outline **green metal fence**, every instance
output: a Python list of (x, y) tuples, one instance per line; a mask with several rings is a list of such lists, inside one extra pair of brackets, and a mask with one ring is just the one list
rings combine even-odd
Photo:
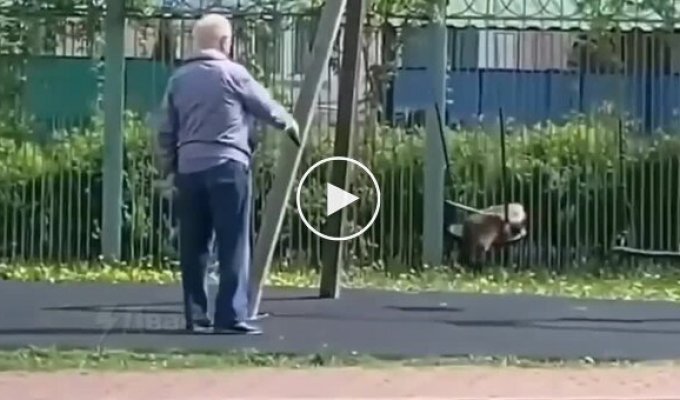
[[(0, 101), (0, 259), (14, 262), (67, 262), (98, 259), (101, 249), (103, 127), (101, 121), (102, 50), (103, 36), (100, 15), (3, 15), (0, 20), (0, 81), (3, 89)], [(525, 203), (530, 213), (530, 238), (507, 253), (509, 261), (520, 266), (537, 265), (561, 269), (580, 264), (608, 262), (612, 243), (625, 236), (630, 246), (680, 251), (680, 140), (677, 136), (643, 135), (639, 126), (616, 107), (537, 126), (510, 122), (508, 142), (511, 200)], [(375, 172), (384, 195), (379, 219), (366, 235), (351, 243), (349, 262), (360, 265), (383, 265), (390, 269), (421, 264), (423, 138), (417, 129), (403, 129), (377, 124), (375, 116), (382, 112), (395, 62), (400, 59), (404, 18), (381, 19), (374, 15), (367, 23), (361, 91), (360, 136), (355, 155)], [(154, 189), (155, 174), (149, 149), (150, 129), (146, 118), (156, 109), (173, 64), (191, 51), (191, 18), (130, 15), (127, 21), (125, 99), (126, 103), (125, 148), (123, 259), (153, 262), (174, 256), (172, 202)], [(260, 14), (235, 15), (236, 56), (285, 103), (292, 104), (310, 55), (316, 13)], [(447, 197), (477, 207), (502, 203), (497, 126), (481, 120), (447, 135), (455, 184), (447, 188)], [(312, 129), (311, 149), (305, 154), (302, 170), (331, 153), (341, 47), (337, 43)], [(321, 241), (303, 226), (291, 203), (278, 248), (278, 261), (284, 264), (316, 264)], [(270, 187), (280, 139), (274, 132), (267, 132), (257, 156), (256, 193), (258, 224), (266, 191)], [(317, 172), (303, 194), (311, 221), (322, 221), (323, 172)], [(353, 219), (358, 225), (368, 220), (374, 205), (365, 201)], [(459, 34), (452, 41), (452, 58), (467, 52)], [(462, 13), (455, 28), (484, 27), (478, 19), (464, 25)], [(597, 56), (587, 55), (585, 63), (595, 63)]]

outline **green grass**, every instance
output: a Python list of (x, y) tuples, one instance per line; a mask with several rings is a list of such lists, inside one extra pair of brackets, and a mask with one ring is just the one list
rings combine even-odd
[[(637, 270), (624, 274), (606, 273), (600, 270), (580, 270), (561, 275), (533, 271), (513, 273), (498, 269), (480, 276), (459, 272), (446, 268), (427, 268), (419, 272), (395, 273), (388, 274), (374, 269), (350, 269), (344, 274), (342, 285), (347, 288), (372, 288), (411, 292), (428, 291), (452, 291), (470, 293), (517, 294), (531, 294), (582, 298), (680, 301), (680, 273), (666, 269)], [(179, 282), (179, 274), (175, 268), (167, 268), (102, 264), (98, 265), (77, 264), (59, 265), (12, 265), (0, 263), (0, 279), (26, 281), (68, 282), (144, 283), (173, 284)], [(275, 286), (308, 288), (318, 287), (319, 275), (315, 272), (302, 268), (288, 268), (275, 270), (268, 277), (268, 285)]]
[[(382, 368), (442, 366), (446, 367), (469, 366), (539, 368), (627, 367), (641, 365), (623, 360), (613, 360), (599, 361), (587, 358), (571, 361), (565, 361), (549, 359), (528, 359), (513, 357), (457, 357), (418, 359), (387, 359), (353, 354), (345, 355), (315, 354), (304, 356), (264, 353), (253, 351), (233, 351), (221, 353), (189, 353), (180, 351), (156, 352), (99, 349), (95, 350), (49, 348), (24, 348), (15, 350), (0, 350), (0, 371), (47, 371), (70, 370), (93, 371), (135, 371), (206, 369), (217, 370), (252, 368), (302, 368), (345, 367)], [(670, 361), (663, 365), (676, 365)]]

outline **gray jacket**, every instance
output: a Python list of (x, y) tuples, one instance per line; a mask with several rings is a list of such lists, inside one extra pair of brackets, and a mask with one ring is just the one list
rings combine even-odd
[(164, 176), (173, 173), (191, 173), (207, 169), (229, 160), (235, 160), (249, 166), (251, 161), (252, 149), (249, 141), (254, 121), (259, 120), (278, 129), (284, 129), (293, 118), (281, 104), (274, 100), (266, 89), (254, 79), (244, 67), (216, 51), (206, 50), (191, 58), (173, 73), (168, 83), (160, 117), (157, 148), (161, 171)]

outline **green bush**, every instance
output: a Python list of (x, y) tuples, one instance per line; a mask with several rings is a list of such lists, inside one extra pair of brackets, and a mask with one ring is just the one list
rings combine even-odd
[[(680, 241), (680, 138), (659, 135), (655, 141), (637, 139), (626, 125), (621, 133), (617, 121), (604, 116), (596, 119), (577, 117), (562, 125), (547, 124), (532, 127), (508, 126), (507, 146), (511, 200), (523, 202), (530, 211), (531, 238), (516, 250), (515, 261), (524, 264), (559, 264), (579, 262), (602, 256), (618, 232), (628, 230), (636, 247), (676, 250)], [(102, 184), (102, 127), (100, 123), (77, 131), (63, 133), (47, 144), (36, 144), (27, 126), (0, 123), (0, 230), (0, 258), (46, 260), (96, 259), (100, 252)], [(380, 182), (383, 201), (380, 216), (368, 234), (352, 244), (355, 264), (379, 262), (391, 265), (419, 265), (421, 249), (423, 169), (423, 133), (382, 127), (375, 132), (362, 132), (354, 156), (366, 162)], [(143, 121), (129, 114), (125, 127), (125, 148), (123, 258), (127, 260), (172, 256), (170, 202), (152, 189), (152, 182), (156, 177), (149, 148), (149, 133)], [(502, 203), (500, 152), (497, 132), (482, 127), (449, 134), (447, 138), (455, 185), (447, 185), (447, 198), (478, 207)], [(281, 261), (315, 261), (321, 241), (305, 229), (295, 212), (293, 195), (279, 246)], [(258, 154), (256, 207), (261, 211), (264, 194), (271, 185), (277, 145), (272, 134)], [(322, 222), (323, 168), (304, 188), (303, 203), (315, 225)], [(314, 131), (315, 142), (305, 151), (302, 168), (332, 154), (332, 139), (328, 132)], [(366, 222), (374, 210), (371, 202), (363, 202), (356, 220)], [(358, 193), (372, 187), (361, 173), (355, 182)]]

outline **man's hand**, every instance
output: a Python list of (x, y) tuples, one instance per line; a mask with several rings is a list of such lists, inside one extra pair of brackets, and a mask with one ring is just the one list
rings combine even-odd
[(294, 143), (298, 148), (301, 147), (301, 143), (299, 133), (299, 128), (297, 123), (292, 116), (288, 121), (285, 128), (284, 127), (284, 131)]

